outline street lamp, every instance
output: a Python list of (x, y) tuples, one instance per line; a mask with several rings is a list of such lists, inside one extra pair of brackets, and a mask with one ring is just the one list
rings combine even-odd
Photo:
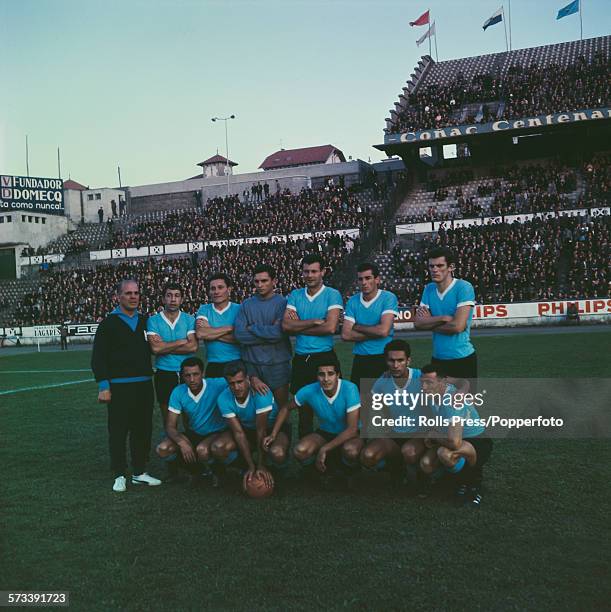
[(228, 117), (215, 117), (211, 118), (211, 122), (222, 121), (225, 123), (225, 129), (226, 151), (226, 165), (227, 187), (227, 196), (229, 197), (230, 193), (229, 180), (229, 163), (228, 140), (228, 134), (227, 123), (228, 121), (236, 118), (234, 114), (233, 114)]

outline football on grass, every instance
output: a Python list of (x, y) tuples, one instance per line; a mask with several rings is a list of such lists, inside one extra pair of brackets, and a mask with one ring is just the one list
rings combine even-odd
[(263, 478), (254, 475), (250, 481), (245, 481), (244, 486), (244, 490), (246, 494), (250, 497), (255, 498), (261, 498), (271, 496), (274, 490), (273, 486), (268, 486), (265, 482)]

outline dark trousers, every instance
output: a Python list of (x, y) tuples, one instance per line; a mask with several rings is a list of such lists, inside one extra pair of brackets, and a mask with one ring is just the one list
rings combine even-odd
[[(317, 382), (317, 370), (318, 364), (321, 358), (337, 358), (335, 351), (331, 350), (326, 352), (306, 354), (296, 354), (292, 360), (290, 391), (294, 395), (303, 387), (312, 383)], [(313, 431), (313, 411), (309, 406), (305, 405), (299, 408), (299, 422), (298, 429), (299, 439)]]
[(478, 373), (477, 358), (476, 352), (473, 352), (472, 354), (464, 358), (447, 360), (443, 359), (432, 358), (431, 363), (436, 366), (441, 366), (445, 370), (445, 374), (451, 377), (458, 378), (469, 379), (470, 383), (469, 393), (473, 393), (477, 391), (477, 383), (476, 381)]
[(355, 383), (360, 388), (361, 379), (365, 378), (374, 379), (379, 378), (387, 369), (384, 353), (379, 355), (354, 355), (351, 377), (351, 382)]
[(61, 350), (68, 350), (68, 346), (67, 337), (62, 336), (60, 339)]
[(149, 457), (152, 434), (152, 418), (154, 399), (152, 381), (132, 383), (111, 384), (111, 401), (108, 407), (108, 426), (111, 467), (115, 477), (125, 475), (127, 465), (126, 458), (126, 441), (129, 434), (132, 469), (134, 474), (139, 474), (145, 471), (145, 467)]

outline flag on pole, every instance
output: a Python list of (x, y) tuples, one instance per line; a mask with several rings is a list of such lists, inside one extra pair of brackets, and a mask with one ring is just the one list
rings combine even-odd
[(416, 45), (419, 46), (428, 38), (430, 38), (435, 35), (435, 22), (432, 23), (432, 24), (425, 34), (415, 42), (418, 44)]
[(484, 22), (483, 27), (484, 32), (487, 28), (503, 21), (503, 7), (501, 6), (491, 17)]
[(569, 15), (579, 12), (579, 0), (573, 0), (573, 1), (558, 11), (556, 19), (558, 20)]
[(430, 9), (429, 9), (414, 21), (410, 22), (410, 26), (420, 26), (424, 25), (429, 24), (430, 14)]

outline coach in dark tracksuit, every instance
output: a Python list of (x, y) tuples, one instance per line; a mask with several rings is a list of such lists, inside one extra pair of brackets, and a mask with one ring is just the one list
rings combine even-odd
[(152, 416), (154, 400), (152, 381), (151, 355), (146, 336), (146, 318), (138, 312), (140, 297), (138, 283), (132, 280), (124, 280), (119, 285), (117, 291), (119, 306), (109, 314), (99, 326), (95, 336), (91, 366), (96, 380), (99, 384), (99, 402), (108, 404), (108, 425), (111, 466), (115, 479), (113, 490), (119, 492), (126, 491), (126, 440), (129, 433), (133, 473), (131, 482), (135, 485), (158, 485), (162, 482), (148, 475), (145, 470), (150, 450), (152, 431)]

